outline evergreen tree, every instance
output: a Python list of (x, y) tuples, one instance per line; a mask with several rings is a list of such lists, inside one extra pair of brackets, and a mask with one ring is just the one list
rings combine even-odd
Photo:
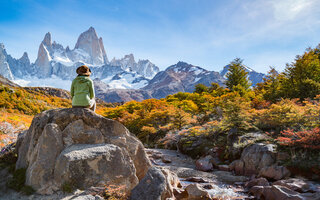
[(200, 94), (204, 92), (208, 92), (208, 87), (203, 84), (199, 83), (200, 84), (195, 85), (195, 88), (194, 93), (196, 93)]
[(288, 64), (284, 73), (285, 77), (285, 81), (282, 84), (282, 90), (286, 90), (286, 97), (293, 98), (300, 98), (301, 100), (305, 98), (312, 98), (319, 94), (320, 94), (320, 45), (313, 49), (309, 48), (302, 56), (297, 56), (294, 63)]
[(264, 82), (256, 84), (256, 90), (260, 93), (262, 93), (264, 99), (273, 102), (275, 102), (280, 99), (281, 95), (281, 84), (280, 79), (281, 81), (281, 76), (283, 76), (283, 74), (279, 74), (273, 67), (270, 67), (270, 69), (268, 72), (268, 73), (264, 79), (263, 77)]
[(227, 88), (229, 88), (232, 92), (234, 89), (234, 87), (239, 86), (240, 86), (246, 90), (249, 89), (250, 85), (251, 85), (248, 79), (248, 72), (246, 72), (245, 68), (242, 64), (242, 60), (240, 58), (236, 58), (229, 64), (229, 68), (227, 73), (226, 76), (227, 80), (226, 82)]

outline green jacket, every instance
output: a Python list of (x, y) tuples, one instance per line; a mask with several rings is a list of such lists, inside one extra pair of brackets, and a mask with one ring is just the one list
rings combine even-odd
[(78, 76), (72, 81), (71, 90), (70, 90), (72, 98), (72, 105), (75, 106), (89, 106), (90, 104), (90, 100), (94, 98), (95, 96), (94, 92), (94, 88), (93, 81), (87, 76)]

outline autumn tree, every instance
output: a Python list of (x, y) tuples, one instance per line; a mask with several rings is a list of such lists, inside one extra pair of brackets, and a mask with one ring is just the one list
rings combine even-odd
[(284, 74), (286, 79), (282, 86), (283, 90), (288, 91), (285, 97), (294, 98), (300, 98), (301, 100), (305, 98), (312, 98), (319, 94), (320, 94), (320, 44), (316, 48), (312, 49), (311, 48), (307, 49), (305, 53), (301, 56), (297, 56), (294, 62), (290, 64), (287, 64)]
[(195, 89), (194, 92), (200, 94), (204, 92), (208, 92), (208, 87), (203, 84), (199, 83), (200, 84), (195, 85)]
[(268, 72), (268, 73), (264, 79), (263, 77), (263, 82), (257, 84), (255, 89), (256, 93), (262, 93), (263, 99), (273, 102), (273, 103), (280, 99), (281, 93), (281, 76), (283, 76), (283, 74), (279, 74), (273, 67), (270, 67), (270, 69)]
[(250, 83), (248, 79), (248, 73), (242, 63), (242, 61), (240, 58), (236, 58), (229, 64), (229, 68), (227, 73), (226, 76), (227, 80), (226, 82), (227, 88), (228, 88), (232, 91), (233, 91), (235, 87), (239, 85), (246, 90), (247, 89), (249, 89), (250, 85)]

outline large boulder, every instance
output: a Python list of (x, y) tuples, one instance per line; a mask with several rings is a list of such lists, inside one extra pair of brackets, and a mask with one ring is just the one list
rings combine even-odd
[(244, 163), (244, 173), (247, 175), (255, 174), (259, 173), (260, 170), (265, 167), (270, 166), (275, 163), (276, 152), (275, 151), (275, 145), (271, 144), (268, 144), (259, 143), (246, 147), (243, 151), (241, 155), (241, 159)]
[(261, 169), (259, 173), (260, 178), (261, 177), (264, 177), (270, 179), (279, 180), (290, 176), (290, 172), (286, 167), (282, 166), (272, 165), (273, 166), (268, 166)]
[(126, 185), (128, 191), (134, 187), (146, 174), (151, 164), (146, 154), (142, 143), (121, 124), (113, 120), (104, 118), (88, 109), (76, 108), (58, 109), (45, 111), (35, 116), (29, 129), (25, 134), (19, 147), (18, 160), (16, 164), (16, 168), (27, 168), (26, 175), (26, 184), (31, 185), (38, 193), (49, 194), (60, 189), (66, 183), (72, 184), (77, 187), (88, 187), (103, 183), (111, 183), (115, 185)]
[(172, 198), (174, 199), (174, 189), (177, 188), (181, 188), (181, 185), (177, 176), (177, 175), (164, 168), (153, 167), (151, 168), (150, 168), (146, 175), (140, 182), (131, 192), (130, 200), (150, 200), (148, 199), (157, 200), (164, 200)]
[(268, 144), (259, 143), (248, 146), (244, 149), (241, 155), (241, 156), (240, 160), (236, 160), (232, 162), (229, 166), (231, 170), (236, 170), (234, 171), (238, 174), (242, 174), (246, 175), (259, 174), (259, 173), (262, 168), (272, 166), (276, 161), (276, 156), (275, 145), (271, 144)]

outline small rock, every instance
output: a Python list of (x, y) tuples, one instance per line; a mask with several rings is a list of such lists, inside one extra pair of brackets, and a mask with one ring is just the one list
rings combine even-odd
[(210, 162), (212, 158), (212, 156), (208, 155), (208, 156), (201, 158), (196, 161), (196, 169), (198, 170), (208, 172), (206, 171), (211, 171), (213, 170), (213, 166), (211, 162)]
[(203, 185), (203, 188), (209, 190), (214, 188), (213, 185), (209, 184), (205, 184), (207, 185)]
[(261, 169), (259, 173), (259, 177), (263, 177), (276, 180), (279, 180), (290, 176), (290, 172), (287, 168), (283, 166), (279, 166), (273, 165), (274, 166), (265, 167)]
[(76, 200), (103, 200), (103, 198), (97, 195), (93, 196), (94, 195), (81, 195), (77, 196), (71, 199)]
[(160, 153), (154, 153), (153, 155), (152, 153), (152, 158), (156, 159), (160, 159), (164, 156)]
[(235, 172), (235, 174), (239, 175), (243, 175), (244, 173), (244, 162), (241, 160), (237, 160), (233, 161), (229, 166), (229, 169), (232, 170), (236, 171)]
[(218, 169), (222, 171), (230, 171), (230, 169), (229, 165), (218, 165)]
[(270, 185), (266, 178), (256, 178), (258, 179), (254, 179), (249, 181), (245, 184), (245, 187), (250, 189), (251, 187), (256, 186), (268, 186)]
[(169, 156), (165, 156), (167, 155), (163, 156), (162, 155), (162, 159), (161, 157), (163, 163), (171, 163), (172, 161)]
[(232, 172), (222, 171), (214, 171), (213, 174), (216, 175), (216, 179), (222, 182), (230, 184), (234, 184), (236, 182), (245, 182), (249, 179), (245, 176), (236, 176), (231, 173)]
[(201, 188), (199, 184), (192, 184), (188, 185), (185, 189), (187, 191), (188, 195), (188, 200), (200, 200), (198, 199), (204, 200), (208, 199), (209, 200), (210, 198), (210, 197), (209, 193), (205, 190)]
[(188, 177), (190, 178), (186, 178), (185, 181), (193, 182), (202, 183), (206, 183), (210, 182), (206, 180), (201, 177)]
[(187, 191), (183, 190), (184, 189), (174, 188), (173, 190), (175, 198), (178, 199), (185, 199), (189, 196), (188, 195)]

